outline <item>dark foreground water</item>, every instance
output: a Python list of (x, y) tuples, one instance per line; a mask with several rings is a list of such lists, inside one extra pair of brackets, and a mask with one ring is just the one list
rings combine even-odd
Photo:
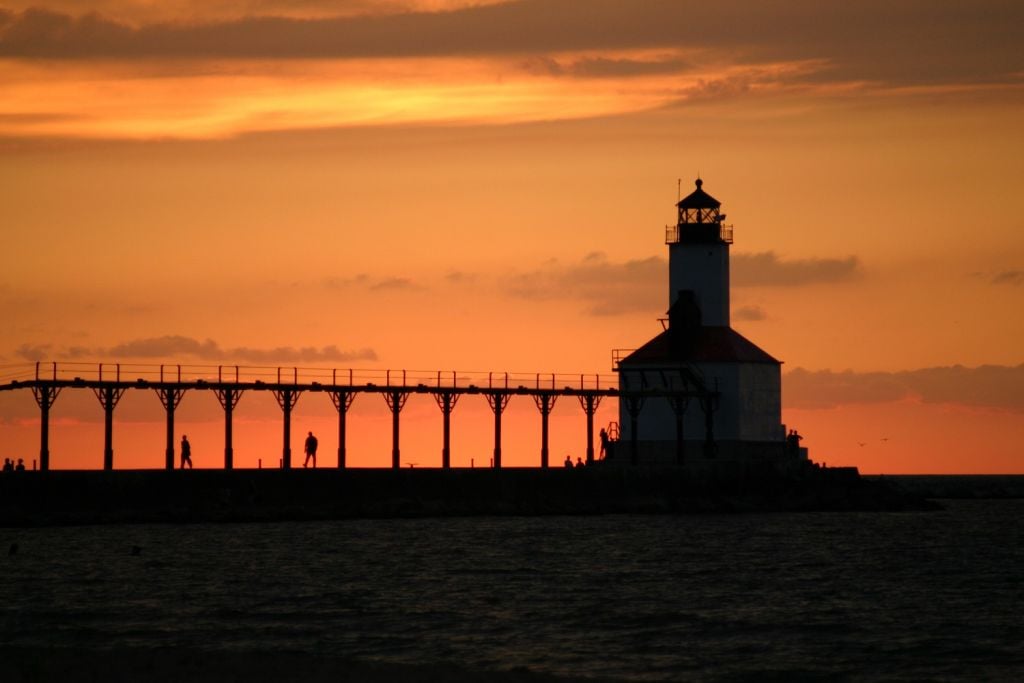
[(429, 667), (444, 661), (469, 672), (519, 668), (562, 675), (647, 680), (802, 678), (1014, 680), (1024, 679), (1024, 500), (945, 501), (946, 511), (923, 513), (850, 513), (711, 516), (637, 516), (383, 520), (237, 525), (132, 525), (0, 530), (0, 647), (17, 650), (44, 647), (112, 650), (169, 647), (177, 651), (292, 652)]

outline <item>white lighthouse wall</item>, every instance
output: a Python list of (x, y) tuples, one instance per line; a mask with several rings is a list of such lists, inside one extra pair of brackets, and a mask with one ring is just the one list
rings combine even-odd
[(740, 440), (749, 441), (782, 440), (785, 436), (781, 418), (781, 366), (776, 364), (762, 363), (745, 363), (738, 365), (739, 378), (738, 407), (740, 417), (738, 436)]
[[(701, 373), (709, 388), (716, 389), (721, 394), (713, 418), (713, 432), (716, 441), (776, 441), (785, 438), (781, 422), (781, 377), (780, 366), (767, 363), (698, 363), (690, 365)], [(668, 399), (663, 397), (647, 398), (638, 418), (638, 441), (676, 442), (675, 414)], [(705, 414), (698, 399), (691, 397), (684, 415), (684, 440), (703, 442), (706, 438)], [(620, 421), (621, 441), (630, 441), (632, 432), (631, 420), (625, 400), (620, 400)], [(648, 390), (664, 389), (661, 369), (647, 368), (643, 372)], [(620, 370), (622, 377), (620, 388), (640, 387), (640, 371)], [(671, 369), (663, 369), (665, 378), (679, 375)]]
[(690, 290), (694, 292), (700, 309), (704, 326), (730, 326), (729, 289), (729, 244), (698, 244), (676, 243), (669, 246), (670, 294), (669, 307), (676, 302), (679, 290)]

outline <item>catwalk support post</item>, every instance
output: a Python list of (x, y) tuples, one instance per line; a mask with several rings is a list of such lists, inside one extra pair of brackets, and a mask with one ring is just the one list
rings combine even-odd
[(225, 413), (225, 436), (224, 459), (224, 468), (228, 470), (233, 469), (233, 435), (232, 431), (233, 419), (233, 412), (239, 401), (243, 390), (228, 386), (230, 387), (222, 387), (215, 390), (216, 395)]
[(622, 376), (623, 392), (620, 396), (620, 401), (625, 401), (626, 410), (630, 418), (630, 465), (639, 465), (639, 450), (638, 445), (639, 417), (645, 404), (647, 384), (646, 374), (641, 371), (640, 376), (640, 385), (638, 389), (629, 386), (630, 382), (626, 376)]
[(581, 406), (586, 414), (586, 464), (591, 466), (594, 462), (593, 421), (594, 415), (601, 400), (600, 396), (592, 394), (578, 396)]
[(450, 432), (450, 419), (452, 411), (459, 399), (459, 395), (453, 391), (435, 391), (433, 395), (443, 415), (443, 434), (442, 457), (442, 468), (449, 469), (451, 465)]
[(495, 416), (494, 433), (494, 448), (493, 467), (499, 470), (502, 466), (501, 457), (502, 456), (501, 445), (501, 436), (502, 414), (508, 404), (510, 397), (509, 393), (499, 392), (487, 392), (485, 395), (487, 401)]
[(627, 411), (630, 417), (630, 465), (636, 465), (639, 463), (638, 442), (638, 432), (639, 416), (643, 409), (645, 398), (641, 395), (630, 395), (625, 397)]
[(338, 468), (343, 469), (346, 467), (347, 413), (355, 397), (355, 393), (350, 391), (342, 390), (329, 392), (331, 399), (338, 413)]
[(689, 399), (687, 395), (683, 394), (677, 394), (668, 397), (669, 402), (675, 417), (676, 439), (676, 465), (684, 465), (685, 459), (684, 424), (685, 412), (688, 406)]
[(298, 400), (302, 392), (289, 388), (274, 390), (274, 395), (282, 411), (283, 417), (283, 437), (282, 460), (282, 468), (287, 470), (291, 468), (291, 449), (290, 445), (291, 431), (291, 417), (292, 411)]
[(705, 457), (712, 458), (716, 456), (717, 452), (717, 446), (714, 436), (714, 414), (718, 407), (719, 395), (717, 391), (711, 392), (705, 392), (700, 395), (700, 404), (705, 416), (705, 443), (704, 445)]
[(536, 405), (541, 414), (541, 468), (549, 468), (549, 417), (557, 399), (557, 395), (553, 393), (545, 392), (533, 396)]
[(185, 389), (169, 386), (156, 388), (157, 395), (166, 412), (166, 433), (165, 470), (173, 470), (175, 450), (174, 437), (174, 422), (175, 412), (185, 392)]
[(47, 471), (49, 467), (49, 412), (61, 389), (55, 386), (44, 384), (39, 384), (32, 387), (33, 394), (39, 408), (41, 416), (40, 431), (40, 471)]
[(105, 414), (104, 423), (104, 470), (113, 470), (113, 449), (112, 444), (113, 412), (126, 390), (126, 389), (111, 383), (93, 389), (94, 393), (102, 406)]
[(392, 469), (400, 469), (400, 414), (408, 398), (409, 392), (396, 389), (390, 389), (384, 393), (384, 398), (392, 414)]

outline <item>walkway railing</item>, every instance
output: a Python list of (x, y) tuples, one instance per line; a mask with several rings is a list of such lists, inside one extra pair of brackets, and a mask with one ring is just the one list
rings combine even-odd
[(227, 365), (95, 363), (69, 362), (37, 362), (0, 366), (0, 389), (7, 385), (30, 381), (87, 382), (194, 383), (278, 384), (336, 386), (454, 388), (548, 390), (615, 390), (618, 386), (618, 375), (583, 373), (577, 374), (476, 371), (432, 371), (400, 369), (331, 369), (293, 366), (289, 367)]

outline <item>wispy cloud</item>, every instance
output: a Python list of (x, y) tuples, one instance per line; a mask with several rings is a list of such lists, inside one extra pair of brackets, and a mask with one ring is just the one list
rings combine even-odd
[[(132, 24), (96, 14), (77, 15), (34, 8), (19, 12), (0, 11), (0, 54), (22, 57), (69, 58), (209, 57), (224, 58), (325, 58), (511, 55), (548, 55), (559, 52), (662, 48), (712, 51), (718, 55), (742, 55), (747, 63), (815, 59), (826, 60), (831, 66), (827, 78), (895, 82), (961, 82), (967, 79), (1019, 78), (1024, 66), (1017, 28), (1024, 22), (1024, 6), (1003, 0), (978, 0), (967, 5), (956, 0), (863, 0), (857, 3), (821, 3), (814, 0), (796, 0), (780, 4), (726, 0), (710, 3), (693, 0), (650, 0), (646, 2), (574, 0), (520, 0), (495, 4), (457, 3), (454, 11), (432, 12), (418, 11), (331, 17), (315, 11), (297, 12), (290, 16), (267, 16), (262, 4), (247, 7), (251, 14), (223, 19), (224, 12), (204, 12), (197, 4), (189, 22), (153, 21)], [(627, 71), (636, 65), (597, 60), (579, 63), (578, 73)]]
[(735, 321), (761, 321), (767, 318), (765, 311), (760, 306), (741, 306), (731, 311), (731, 318)]
[(548, 56), (540, 56), (527, 60), (523, 65), (526, 71), (542, 75), (561, 77), (584, 78), (619, 78), (678, 73), (693, 67), (692, 63), (676, 56), (664, 56), (647, 59), (599, 57), (559, 58)]
[(391, 291), (414, 290), (422, 289), (409, 278), (397, 277), (390, 277), (379, 280), (368, 287), (372, 291)]
[(401, 291), (411, 291), (424, 289), (424, 287), (409, 278), (394, 276), (373, 276), (363, 273), (347, 278), (329, 278), (323, 281), (324, 286), (330, 289), (360, 289), (370, 292)]
[(930, 403), (946, 403), (974, 407), (1024, 411), (1024, 364), (1016, 366), (985, 365), (972, 368), (959, 365), (893, 372), (836, 372), (829, 370), (813, 371), (797, 368), (785, 374), (783, 381), (783, 397), (785, 405), (796, 408), (831, 408), (846, 404), (881, 403), (909, 399), (917, 399)]
[(887, 97), (940, 89), (950, 97), (970, 95), (975, 102), (980, 86), (1017, 104), (1024, 81), (1024, 59), (1014, 27), (1024, 22), (1024, 6), (1004, 0), (979, 0), (967, 10), (958, 0), (865, 0), (855, 3), (786, 2), (655, 0), (639, 3), (623, 0), (391, 1), (382, 9), (365, 0), (335, 4), (302, 0), (284, 6), (252, 0), (233, 8), (227, 0), (166, 12), (151, 10), (156, 3), (135, 3), (126, 11), (110, 0), (98, 6), (103, 13), (80, 14), (72, 0), (60, 0), (57, 4), (0, 11), (0, 57), (5, 96), (0, 104), (0, 139), (217, 139), (259, 132), (343, 128), (404, 124), (487, 125), (609, 117), (712, 101), (770, 95), (835, 97), (837, 92), (876, 93)]
[(1019, 286), (1024, 285), (1024, 270), (1015, 269), (1001, 271), (993, 275), (991, 279), (992, 284), (1001, 285)]
[(445, 276), (445, 281), (452, 285), (470, 284), (478, 281), (479, 277), (477, 273), (462, 271), (450, 271)]
[(667, 265), (664, 259), (654, 257), (617, 263), (609, 261), (604, 253), (595, 252), (590, 254), (579, 263), (564, 265), (557, 261), (552, 261), (531, 272), (518, 274), (508, 277), (505, 283), (506, 292), (516, 297), (538, 301), (561, 299), (581, 300), (590, 315), (616, 315), (643, 311), (655, 312), (665, 305), (661, 299)]
[(819, 258), (786, 260), (770, 251), (761, 253), (749, 254), (738, 253), (731, 257), (732, 281), (733, 286), (799, 286), (813, 284), (849, 281), (859, 278), (862, 272), (859, 260), (855, 255), (842, 258)]
[[(610, 261), (604, 253), (594, 251), (579, 262), (567, 264), (553, 260), (532, 271), (508, 276), (503, 283), (506, 292), (515, 297), (537, 301), (576, 299), (584, 304), (587, 314), (602, 316), (642, 312), (654, 314), (663, 312), (667, 304), (665, 282), (668, 266), (667, 259), (656, 257), (618, 262)], [(735, 254), (731, 256), (731, 276), (733, 286), (806, 286), (853, 280), (860, 277), (860, 262), (854, 257), (839, 259), (826, 258), (787, 260), (771, 252), (756, 254)], [(764, 320), (765, 311), (755, 306), (738, 308), (733, 314), (737, 320)]]
[(370, 348), (344, 352), (334, 345), (319, 347), (293, 347), (287, 346), (268, 348), (243, 347), (223, 348), (216, 342), (210, 339), (202, 340), (180, 335), (168, 335), (159, 337), (135, 339), (108, 347), (58, 347), (48, 344), (23, 344), (14, 352), (18, 357), (31, 361), (62, 359), (67, 360), (116, 360), (157, 359), (161, 360), (194, 359), (208, 361), (229, 361), (237, 363), (271, 364), (276, 363), (315, 363), (365, 361), (377, 360), (377, 354)]
[[(267, 15), (300, 19), (333, 18), (367, 15), (385, 15), (418, 11), (451, 11), (462, 8), (507, 1), (503, 0), (159, 0), (88, 0), (89, 10), (133, 26), (156, 23), (195, 23), (200, 20), (207, 21), (235, 20), (243, 17)], [(83, 0), (4, 0), (4, 5), (15, 10), (43, 7), (58, 12), (76, 14), (82, 12)]]

